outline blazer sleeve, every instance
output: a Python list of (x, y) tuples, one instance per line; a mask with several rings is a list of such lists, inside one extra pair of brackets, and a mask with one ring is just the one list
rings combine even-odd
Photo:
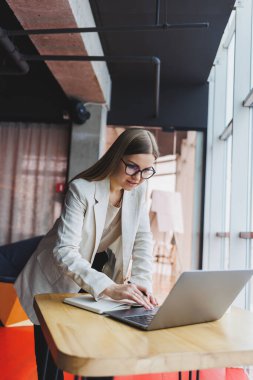
[(144, 286), (148, 289), (149, 292), (152, 292), (152, 284), (153, 262), (153, 243), (152, 234), (150, 230), (150, 224), (146, 201), (141, 204), (140, 218), (133, 248), (132, 257), (131, 282)]
[(87, 199), (84, 194), (83, 187), (81, 190), (77, 179), (77, 181), (72, 182), (66, 195), (63, 210), (59, 222), (57, 232), (57, 239), (56, 244), (53, 250), (53, 254), (54, 260), (57, 266), (76, 283), (91, 294), (97, 299), (100, 293), (107, 287), (114, 283), (108, 276), (91, 268), (91, 264), (84, 258), (80, 254), (79, 249), (82, 236), (83, 221), (86, 215), (87, 205)]

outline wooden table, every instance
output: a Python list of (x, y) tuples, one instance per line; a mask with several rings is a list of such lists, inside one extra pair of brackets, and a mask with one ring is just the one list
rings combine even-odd
[(106, 376), (168, 372), (236, 366), (253, 365), (253, 313), (234, 308), (223, 316), (219, 321), (195, 325), (160, 330), (149, 332), (139, 330), (117, 322), (107, 317), (95, 314), (63, 303), (65, 297), (73, 296), (73, 294), (45, 294), (36, 296), (34, 301), (36, 313), (53, 356), (59, 368), (76, 375), (85, 376)]

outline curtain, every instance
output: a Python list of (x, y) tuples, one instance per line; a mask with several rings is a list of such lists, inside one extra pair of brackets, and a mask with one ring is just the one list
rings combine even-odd
[(61, 211), (63, 193), (56, 192), (56, 185), (60, 183), (65, 183), (66, 179), (68, 152), (69, 146), (70, 130), (67, 125), (28, 123), (0, 123), (0, 245), (5, 244), (38, 235), (45, 234), (51, 227)]

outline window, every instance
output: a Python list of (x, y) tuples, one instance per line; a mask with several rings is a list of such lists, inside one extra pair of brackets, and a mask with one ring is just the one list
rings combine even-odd
[(227, 51), (227, 71), (226, 92), (226, 118), (225, 123), (227, 127), (231, 121), (233, 117), (233, 106), (234, 84), (234, 63), (235, 41), (235, 33), (233, 33), (233, 35), (229, 44)]

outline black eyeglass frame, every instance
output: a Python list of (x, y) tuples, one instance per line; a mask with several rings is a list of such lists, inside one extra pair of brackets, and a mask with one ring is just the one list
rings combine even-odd
[[(125, 173), (130, 176), (133, 176), (139, 173), (140, 171), (141, 175), (142, 180), (143, 179), (147, 179), (151, 178), (155, 173), (156, 175), (156, 172), (154, 168), (152, 167), (145, 168), (141, 170), (142, 169), (139, 169), (135, 172), (132, 174), (127, 173), (127, 167), (133, 164), (128, 164), (122, 159), (120, 160), (124, 163), (125, 167)], [(147, 170), (148, 169), (153, 171), (153, 175), (152, 173), (149, 177), (144, 178), (142, 174), (143, 172)], [(138, 166), (137, 164), (136, 166)]]

